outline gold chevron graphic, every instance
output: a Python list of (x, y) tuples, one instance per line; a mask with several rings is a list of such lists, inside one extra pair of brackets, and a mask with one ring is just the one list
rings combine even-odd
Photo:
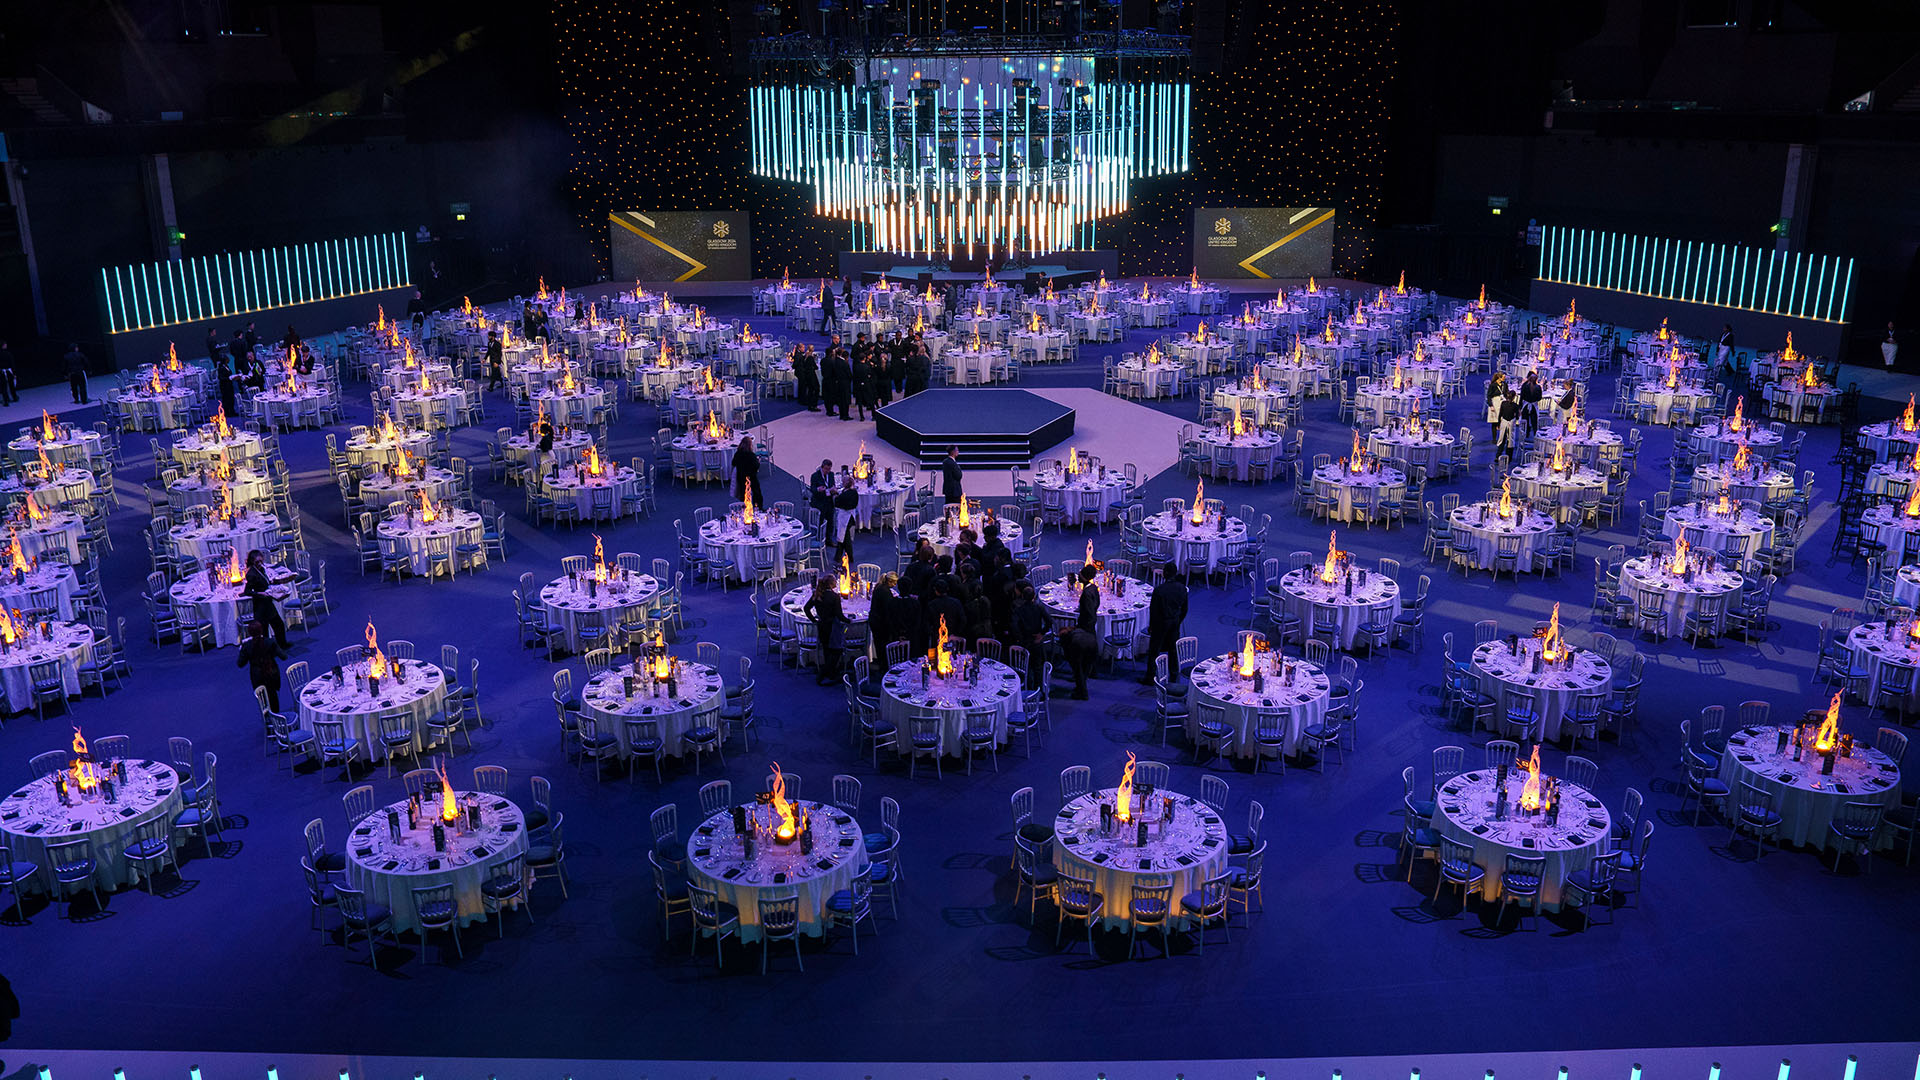
[[(1330, 209), (1242, 261), (1238, 264), (1255, 276), (1262, 278), (1272, 277), (1252, 265), (1264, 256), (1285, 245), (1307, 232), (1335, 217), (1336, 210)], [(1302, 213), (1313, 213), (1311, 209)]]
[(609, 217), (610, 221), (628, 230), (688, 264), (690, 269), (675, 279), (676, 282), (688, 280), (706, 269), (707, 265), (664, 242), (655, 236), (639, 228), (617, 213), (610, 213)]

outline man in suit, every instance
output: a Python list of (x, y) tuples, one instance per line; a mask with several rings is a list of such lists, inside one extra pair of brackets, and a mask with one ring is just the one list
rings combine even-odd
[(489, 329), (486, 350), (486, 358), (489, 374), (488, 391), (495, 391), (505, 385), (504, 366), (504, 347), (497, 329)]
[(936, 576), (932, 583), (932, 597), (925, 602), (923, 616), (925, 639), (930, 645), (937, 641), (940, 622), (944, 618), (950, 637), (955, 638), (964, 638), (966, 634), (967, 618), (964, 604), (951, 595), (951, 587), (946, 576)]
[(809, 506), (820, 514), (822, 520), (830, 529), (833, 518), (833, 507), (835, 487), (834, 473), (831, 461), (823, 458), (818, 469), (813, 472), (809, 480)]
[(1529, 371), (1520, 389), (1521, 413), (1527, 436), (1530, 440), (1536, 435), (1539, 424), (1539, 405), (1544, 395), (1538, 372)]
[(1188, 588), (1181, 579), (1169, 577), (1153, 588), (1149, 604), (1148, 625), (1149, 651), (1146, 658), (1148, 674), (1144, 681), (1151, 682), (1155, 656), (1168, 655), (1168, 671), (1170, 679), (1178, 674), (1177, 663), (1173, 655), (1189, 606)]
[(88, 370), (88, 359), (77, 342), (72, 342), (64, 357), (73, 404), (90, 404), (87, 384)]
[(847, 350), (836, 335), (826, 357), (823, 369), (823, 382), (829, 411), (838, 410), (839, 418), (843, 421), (851, 420), (849, 413), (852, 392), (853, 370)]
[(819, 364), (811, 346), (804, 343), (796, 346), (791, 357), (791, 365), (795, 376), (797, 403), (812, 413), (819, 411), (821, 392)]
[(823, 289), (821, 296), (822, 324), (821, 331), (825, 332), (837, 329), (839, 324), (836, 312), (836, 298), (834, 292), (830, 289)]
[[(273, 582), (268, 572), (263, 550), (255, 549), (248, 552), (246, 559), (243, 592), (253, 600), (254, 619), (266, 625), (273, 632), (277, 648), (284, 650), (288, 647), (285, 622), (270, 592)], [(282, 580), (291, 580), (290, 574)]]
[(963, 499), (963, 472), (958, 459), (958, 446), (949, 446), (948, 454), (941, 464), (943, 503), (950, 506), (957, 504)]

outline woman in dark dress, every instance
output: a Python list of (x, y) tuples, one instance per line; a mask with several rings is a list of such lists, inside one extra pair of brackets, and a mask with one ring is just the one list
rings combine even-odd
[(751, 502), (756, 507), (762, 507), (766, 504), (760, 478), (760, 463), (751, 437), (743, 434), (732, 460), (734, 480), (733, 493), (735, 499), (745, 500), (748, 496), (747, 487), (751, 484)]
[(822, 686), (837, 685), (840, 681), (840, 669), (845, 648), (844, 625), (844, 614), (840, 596), (834, 590), (831, 578), (824, 576), (816, 580), (812, 594), (803, 608), (803, 613), (817, 627), (820, 652), (817, 684)]
[(247, 668), (251, 686), (266, 689), (269, 708), (276, 713), (281, 712), (279, 693), (282, 682), (278, 661), (280, 650), (265, 622), (256, 620), (249, 624), (247, 640), (241, 644), (235, 666)]

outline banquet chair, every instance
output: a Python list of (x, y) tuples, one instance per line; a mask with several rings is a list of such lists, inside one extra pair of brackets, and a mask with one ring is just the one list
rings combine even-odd
[(1620, 864), (1620, 853), (1614, 852), (1595, 857), (1586, 868), (1569, 873), (1563, 882), (1562, 905), (1577, 907), (1581, 910), (1583, 918), (1582, 930), (1591, 925), (1590, 907), (1605, 902), (1611, 923), (1616, 880)]
[[(780, 894), (760, 897), (757, 902), (757, 911), (763, 948), (761, 974), (766, 974), (768, 955), (774, 941), (792, 941), (795, 950), (796, 962), (804, 972), (804, 962), (801, 954), (799, 938), (799, 898), (797, 893), (790, 890)], [(864, 884), (864, 872), (856, 877), (856, 885)]]
[(1501, 696), (1502, 706), (1498, 721), (1499, 734), (1522, 744), (1538, 740), (1541, 717), (1536, 711), (1533, 697), (1526, 691), (1510, 686), (1503, 686)]
[(1055, 891), (1058, 881), (1058, 871), (1048, 854), (1053, 842), (1051, 836), (1037, 840), (1016, 829), (1013, 837), (1015, 849), (1016, 886), (1013, 901), (1016, 905), (1021, 892), (1025, 891), (1029, 898), (1029, 927), (1033, 926), (1037, 916), (1037, 904), (1041, 898), (1058, 907)]
[(1457, 745), (1443, 745), (1432, 750), (1432, 773), (1430, 790), (1436, 798), (1439, 790), (1446, 782), (1463, 771), (1464, 766), (1465, 748)]
[(568, 895), (563, 834), (564, 814), (555, 812), (548, 827), (529, 835), (530, 845), (524, 857), (529, 880), (535, 882), (547, 877), (555, 878), (565, 899)]
[(1585, 789), (1590, 793), (1596, 791), (1599, 775), (1599, 768), (1596, 762), (1584, 757), (1569, 755), (1563, 763), (1563, 775), (1565, 780)]
[(28, 681), (38, 718), (44, 721), (46, 704), (51, 701), (58, 704), (64, 709), (70, 709), (62, 673), (61, 663), (58, 659), (34, 662), (28, 666)]
[(1580, 737), (1597, 742), (1599, 731), (1604, 721), (1604, 709), (1609, 693), (1604, 691), (1578, 693), (1575, 697), (1571, 709), (1562, 719), (1562, 728), (1569, 736), (1569, 750), (1576, 749)]
[(370, 964), (376, 972), (380, 969), (376, 944), (378, 936), (384, 933), (397, 947), (398, 939), (393, 923), (391, 909), (385, 905), (369, 901), (365, 892), (351, 887), (342, 882), (334, 882), (331, 887), (342, 918), (343, 945), (351, 945), (355, 936), (364, 935), (367, 941)]
[(999, 714), (993, 705), (966, 709), (963, 714), (961, 736), (967, 752), (967, 775), (971, 775), (975, 753), (983, 750), (988, 753), (996, 773), (998, 772), (997, 755)]
[(417, 762), (419, 742), (412, 724), (410, 711), (403, 708), (383, 711), (377, 718), (376, 725), (379, 740), (385, 752), (387, 777), (392, 778), (394, 759), (404, 754)]
[(1524, 909), (1538, 917), (1545, 866), (1545, 856), (1524, 856), (1510, 852), (1506, 857), (1500, 886), (1501, 894), (1500, 909), (1496, 916), (1496, 923), (1503, 920), (1508, 905), (1517, 900), (1524, 904)]
[(650, 760), (655, 770), (657, 786), (662, 780), (660, 768), (665, 746), (658, 718), (632, 717), (624, 720), (628, 736), (627, 743), (629, 780), (631, 785), (641, 759)]
[(1062, 769), (1059, 775), (1061, 800), (1064, 804), (1091, 792), (1091, 767), (1083, 765), (1074, 765)]
[(716, 949), (716, 970), (722, 966), (724, 940), (728, 937), (738, 935), (740, 928), (740, 912), (734, 905), (721, 901), (715, 892), (689, 882), (687, 886), (688, 900), (694, 931), (690, 936), (690, 955), (697, 955), (698, 946), (702, 939), (709, 937), (714, 941)]
[(1499, 637), (1498, 621), (1489, 619), (1476, 622), (1473, 626), (1473, 638), (1475, 648)]
[(1877, 730), (1873, 745), (1875, 749), (1887, 755), (1896, 767), (1902, 764), (1908, 741), (1908, 735), (1891, 728), (1882, 727)]
[(50, 776), (67, 768), (70, 756), (68, 750), (54, 750), (35, 755), (30, 760), (30, 768), (31, 778), (36, 780), (44, 776)]
[(1203, 775), (1201, 779), (1201, 801), (1223, 817), (1229, 797), (1229, 785), (1224, 779), (1213, 775)]
[(1195, 921), (1194, 931), (1198, 945), (1196, 954), (1204, 956), (1205, 930), (1214, 919), (1220, 920), (1227, 942), (1231, 942), (1229, 908), (1232, 884), (1239, 871), (1231, 870), (1202, 882), (1197, 890), (1183, 894), (1180, 901), (1183, 915)]
[(837, 774), (831, 779), (832, 804), (852, 814), (857, 814), (861, 800), (862, 786), (859, 778), (844, 774)]
[(917, 763), (921, 757), (931, 757), (936, 769), (936, 779), (942, 778), (941, 759), (944, 753), (943, 721), (937, 713), (916, 713), (909, 718), (910, 779), (917, 776)]
[(1097, 890), (1093, 877), (1069, 868), (1061, 868), (1057, 872), (1054, 890), (1054, 897), (1057, 911), (1055, 944), (1057, 948), (1068, 919), (1078, 919), (1085, 925), (1090, 954), (1094, 948), (1093, 928), (1105, 916), (1105, 897)]
[(1883, 804), (1849, 800), (1842, 804), (1829, 822), (1828, 831), (1831, 836), (1834, 856), (1834, 870), (1837, 874), (1842, 853), (1853, 855), (1864, 869), (1870, 872), (1872, 850), (1886, 810)]
[(1157, 790), (1168, 787), (1170, 779), (1170, 764), (1162, 761), (1142, 760), (1136, 764), (1134, 775), (1135, 785), (1147, 785)]
[(1733, 813), (1730, 817), (1729, 845), (1743, 831), (1753, 833), (1756, 845), (1756, 859), (1764, 857), (1767, 838), (1772, 837), (1778, 846), (1778, 834), (1784, 820), (1776, 809), (1773, 792), (1742, 780), (1739, 784)]
[(1495, 739), (1488, 742), (1485, 747), (1485, 768), (1496, 769), (1503, 764), (1513, 767), (1517, 761), (1519, 755), (1520, 743), (1511, 740)]
[(1433, 899), (1437, 901), (1441, 889), (1450, 885), (1459, 885), (1462, 890), (1462, 909), (1466, 908), (1485, 877), (1485, 870), (1474, 862), (1474, 854), (1471, 846), (1442, 836), (1438, 864), (1439, 870)]
[(670, 872), (650, 851), (648, 857), (661, 918), (663, 940), (670, 941), (672, 934), (672, 918), (678, 914), (687, 914), (691, 918), (689, 887), (683, 876)]
[(1210, 750), (1215, 758), (1223, 756), (1236, 735), (1236, 728), (1228, 721), (1224, 706), (1209, 701), (1201, 701), (1194, 704), (1195, 720), (1192, 733), (1195, 765), (1202, 763), (1201, 750)]
[[(302, 856), (301, 865), (310, 903), (310, 926), (316, 930), (324, 944), (328, 932), (324, 924), (324, 913), (327, 908), (338, 908), (338, 901), (333, 882), (314, 868), (306, 858)], [(0, 848), (0, 872), (5, 868), (6, 848)], [(4, 884), (4, 879), (0, 877), (0, 884)]]
[(404, 787), (409, 796), (418, 796), (424, 801), (428, 798), (428, 794), (435, 789), (439, 779), (439, 774), (436, 768), (417, 768), (405, 772), (402, 777)]
[[(1655, 824), (1652, 820), (1638, 821), (1637, 831), (1631, 831), (1614, 850), (1620, 858), (1619, 868), (1616, 874), (1616, 888), (1623, 892), (1629, 891), (1638, 893)], [(1631, 875), (1631, 889), (1620, 884), (1621, 875)]]
[(731, 780), (722, 779), (704, 784), (699, 790), (699, 800), (703, 819), (728, 810), (734, 805)]
[[(452, 883), (412, 887), (411, 893), (420, 927), (423, 947), (430, 932), (444, 930), (452, 939), (459, 957), (464, 958), (464, 949), (459, 936), (459, 911), (453, 897)], [(444, 949), (441, 956), (444, 962)]]
[(337, 762), (345, 771), (345, 779), (353, 780), (352, 767), (354, 760), (365, 760), (366, 753), (364, 745), (352, 735), (344, 721), (315, 720), (312, 726), (316, 752), (322, 768)]
[(374, 813), (376, 807), (374, 789), (369, 783), (351, 789), (342, 795), (343, 807), (349, 829), (357, 825), (364, 819)]
[[(797, 802), (801, 800), (803, 783), (801, 775), (783, 770), (779, 774), (784, 785), (785, 798)], [(769, 793), (773, 790), (774, 773), (769, 772), (763, 782), (763, 790)]]
[(1163, 956), (1170, 956), (1170, 925), (1173, 884), (1167, 875), (1141, 875), (1134, 882), (1128, 906), (1129, 928), (1129, 959), (1135, 955), (1139, 932), (1143, 928), (1160, 930), (1162, 938)]
[(476, 791), (505, 797), (508, 792), (508, 771), (505, 767), (489, 765), (473, 767), (473, 780)]

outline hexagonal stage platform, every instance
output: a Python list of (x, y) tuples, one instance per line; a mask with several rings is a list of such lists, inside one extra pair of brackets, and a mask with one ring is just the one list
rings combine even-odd
[(1036, 455), (1068, 438), (1074, 432), (1075, 409), (1024, 390), (993, 388), (929, 389), (881, 408), (876, 412), (876, 435), (926, 465), (933, 465), (945, 457), (948, 446), (958, 446), (960, 460), (964, 468), (1027, 467)]

